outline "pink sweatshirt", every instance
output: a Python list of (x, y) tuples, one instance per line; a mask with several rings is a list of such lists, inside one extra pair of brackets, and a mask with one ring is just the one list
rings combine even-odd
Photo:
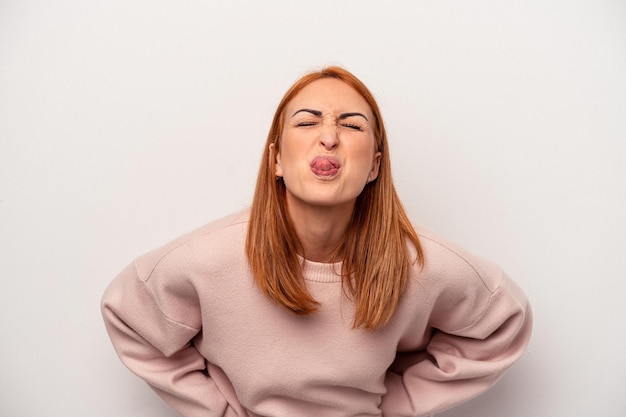
[(409, 283), (391, 323), (378, 331), (352, 330), (354, 305), (341, 291), (340, 265), (302, 261), (307, 288), (321, 304), (319, 312), (305, 318), (289, 313), (264, 297), (251, 276), (244, 250), (248, 212), (241, 212), (209, 224), (135, 260), (111, 283), (103, 298), (102, 311), (111, 340), (124, 364), (144, 380), (183, 417), (244, 416), (288, 417), (425, 416), (447, 409), (488, 389), (523, 354), (531, 333), (531, 313), (524, 293), (497, 266), (469, 254), (418, 227), (426, 266), (411, 269)]

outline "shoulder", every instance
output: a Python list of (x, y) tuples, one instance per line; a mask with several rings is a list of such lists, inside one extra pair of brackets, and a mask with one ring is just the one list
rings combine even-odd
[(463, 328), (476, 319), (486, 309), (493, 297), (501, 288), (505, 275), (500, 267), (491, 261), (475, 255), (457, 245), (425, 228), (417, 226), (416, 228), (422, 249), (424, 264), (422, 268), (416, 267), (413, 271), (416, 278), (413, 282), (414, 288), (422, 301), (431, 309), (430, 314), (431, 324), (435, 327), (449, 331)]
[(195, 262), (210, 262), (210, 260), (231, 258), (243, 254), (249, 216), (249, 210), (243, 210), (210, 222), (171, 241), (149, 252), (138, 257), (135, 261), (135, 266), (140, 279), (147, 281), (157, 269), (174, 269), (182, 271), (194, 266)]
[(422, 226), (414, 226), (421, 244), (424, 260), (424, 271), (439, 277), (440, 279), (451, 278), (457, 283), (460, 277), (475, 282), (483, 286), (488, 292), (495, 292), (502, 281), (502, 269), (493, 262), (472, 253), (458, 245)]

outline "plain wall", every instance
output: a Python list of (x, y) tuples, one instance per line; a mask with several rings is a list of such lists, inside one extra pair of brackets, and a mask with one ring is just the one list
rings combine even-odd
[(392, 146), (392, 161), (397, 187), (413, 219), (476, 253), (499, 263), (528, 293), (537, 319), (528, 352), (490, 392), (441, 417), (522, 417), (624, 416), (626, 412), (626, 254), (626, 3), (620, 0), (556, 1), (312, 1), (57, 1), (1, 0), (0, 5), (0, 377), (0, 416), (153, 417), (174, 416), (157, 396), (119, 362), (105, 332), (99, 310), (100, 296), (115, 274), (137, 256), (189, 230), (249, 205), (265, 138), (275, 106), (288, 86), (305, 71), (336, 63), (354, 72), (373, 90), (383, 110)]

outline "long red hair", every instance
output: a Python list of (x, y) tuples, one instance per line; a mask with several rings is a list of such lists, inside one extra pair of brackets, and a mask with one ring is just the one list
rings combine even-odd
[(407, 282), (409, 265), (414, 262), (424, 263), (418, 237), (399, 199), (392, 181), (389, 152), (386, 132), (379, 108), (369, 89), (355, 76), (343, 68), (333, 66), (304, 75), (288, 90), (277, 107), (268, 136), (262, 159), (251, 209), (246, 245), (246, 252), (256, 283), (267, 297), (295, 314), (306, 315), (314, 313), (319, 305), (306, 288), (298, 255), (302, 253), (302, 247), (292, 225), (286, 206), (286, 190), (283, 181), (275, 179), (275, 156), (280, 147), (280, 140), (284, 124), (284, 111), (288, 103), (305, 87), (314, 81), (325, 78), (336, 78), (354, 88), (368, 103), (374, 116), (373, 126), (376, 150), (382, 153), (378, 178), (367, 184), (357, 199), (351, 221), (345, 236), (335, 253), (342, 262), (342, 283), (345, 293), (354, 300), (356, 308), (353, 324), (355, 328), (376, 329), (385, 325), (392, 318)]

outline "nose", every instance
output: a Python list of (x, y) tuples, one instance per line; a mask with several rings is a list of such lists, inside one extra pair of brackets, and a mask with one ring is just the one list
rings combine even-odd
[(338, 144), (339, 142), (337, 125), (333, 122), (327, 122), (322, 124), (320, 135), (320, 143), (325, 149), (330, 150), (334, 149)]

